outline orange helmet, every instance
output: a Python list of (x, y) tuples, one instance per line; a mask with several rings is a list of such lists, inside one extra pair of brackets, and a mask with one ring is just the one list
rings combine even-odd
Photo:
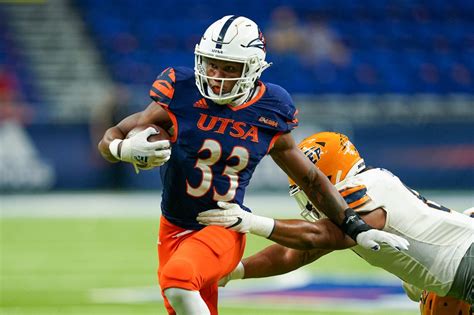
[(422, 315), (472, 315), (471, 306), (470, 304), (464, 301), (453, 298), (448, 296), (444, 297), (439, 296), (432, 292), (423, 291), (420, 301), (420, 311)]
[[(336, 184), (348, 177), (356, 174), (365, 169), (365, 165), (364, 160), (360, 157), (359, 153), (355, 147), (346, 136), (340, 133), (332, 132), (319, 132), (308, 137), (299, 143), (298, 147), (329, 179), (331, 183)], [(309, 221), (313, 221), (321, 216), (315, 207), (311, 204), (306, 196), (291, 178), (289, 178), (290, 190), (290, 196), (294, 196), (298, 203), (302, 209), (302, 216)]]

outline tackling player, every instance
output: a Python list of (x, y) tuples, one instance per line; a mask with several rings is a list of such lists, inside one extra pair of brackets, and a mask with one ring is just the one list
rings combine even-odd
[[(300, 220), (276, 220), (274, 231), (268, 238), (280, 244), (271, 246), (254, 255), (243, 260), (232, 274), (223, 279), (223, 283), (234, 278), (255, 278), (272, 276), (289, 272), (314, 261), (325, 254), (329, 253), (331, 248), (350, 248), (360, 256), (371, 264), (382, 268), (397, 276), (404, 281), (404, 287), (411, 299), (416, 301), (420, 300), (422, 289), (426, 289), (421, 299), (422, 314), (457, 315), (467, 315), (474, 298), (474, 220), (425, 198), (415, 191), (405, 186), (396, 176), (383, 168), (366, 168), (364, 161), (348, 138), (340, 133), (322, 132), (308, 137), (299, 144), (300, 149), (335, 185), (348, 204), (359, 213), (366, 222), (376, 228), (402, 236), (410, 242), (409, 250), (397, 251), (388, 246), (383, 246), (378, 254), (357, 245), (318, 210), (296, 183), (290, 180), (290, 193), (296, 200), (302, 211), (302, 215), (308, 222)], [(251, 230), (255, 215), (242, 211), (235, 205), (219, 203), (228, 210), (212, 210), (199, 214), (198, 221), (202, 223), (228, 226), (227, 222), (235, 222), (236, 217), (241, 217), (241, 224), (228, 227), (241, 232)]]
[[(159, 260), (158, 277), (168, 314), (217, 314), (217, 281), (233, 270), (242, 257), (245, 241), (245, 234), (218, 227), (204, 227), (195, 220), (200, 212), (215, 208), (218, 202), (232, 202), (249, 211), (243, 204), (244, 193), (256, 166), (266, 154), (270, 154), (274, 161), (302, 187), (312, 201), (337, 224), (343, 223), (343, 230), (364, 247), (377, 250), (383, 242), (399, 247), (408, 246), (404, 239), (370, 227), (350, 208), (327, 179), (298, 149), (290, 133), (297, 125), (296, 110), (290, 95), (280, 86), (260, 81), (259, 76), (271, 65), (266, 62), (265, 40), (257, 25), (247, 18), (233, 15), (223, 17), (210, 26), (195, 49), (195, 70), (182, 67), (168, 68), (159, 75), (150, 90), (152, 101), (147, 108), (126, 118), (115, 126), (107, 130), (99, 144), (99, 149), (104, 158), (111, 162), (122, 161), (127, 162), (146, 161), (144, 168), (159, 166), (163, 185), (158, 250)], [(171, 143), (167, 140), (148, 142), (147, 137), (155, 132), (153, 128), (148, 128), (124, 140), (129, 131), (137, 125), (158, 124), (172, 134)], [(264, 217), (255, 227), (261, 234), (270, 235), (275, 221)]]

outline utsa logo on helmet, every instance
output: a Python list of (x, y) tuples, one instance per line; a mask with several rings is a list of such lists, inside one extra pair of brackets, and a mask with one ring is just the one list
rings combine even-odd
[(261, 49), (265, 52), (266, 52), (266, 42), (264, 37), (263, 34), (259, 28), (258, 30), (259, 34), (258, 38), (253, 39), (248, 45), (245, 45), (241, 44), (242, 47), (246, 48), (251, 47), (255, 47)]

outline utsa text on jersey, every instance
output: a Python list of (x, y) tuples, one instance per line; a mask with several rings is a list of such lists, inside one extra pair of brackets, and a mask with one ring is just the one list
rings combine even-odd
[(244, 140), (248, 138), (253, 142), (258, 143), (258, 127), (249, 125), (247, 123), (227, 118), (213, 116), (201, 113), (197, 126), (200, 130), (205, 131), (212, 131), (216, 133), (223, 134), (227, 132), (230, 136)]

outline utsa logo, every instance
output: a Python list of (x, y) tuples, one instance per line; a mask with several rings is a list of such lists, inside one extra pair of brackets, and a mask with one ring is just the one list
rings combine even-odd
[(266, 42), (264, 37), (263, 34), (259, 28), (258, 33), (259, 31), (258, 37), (249, 42), (246, 46), (242, 44), (241, 43), (241, 47), (246, 48), (253, 47), (261, 49), (265, 52), (266, 52)]
[(253, 142), (258, 143), (258, 127), (246, 124), (245, 122), (236, 121), (232, 119), (213, 116), (201, 113), (198, 121), (197, 126), (200, 130), (208, 132), (210, 131), (221, 134), (227, 134), (235, 138), (239, 138), (243, 140), (249, 140)]

